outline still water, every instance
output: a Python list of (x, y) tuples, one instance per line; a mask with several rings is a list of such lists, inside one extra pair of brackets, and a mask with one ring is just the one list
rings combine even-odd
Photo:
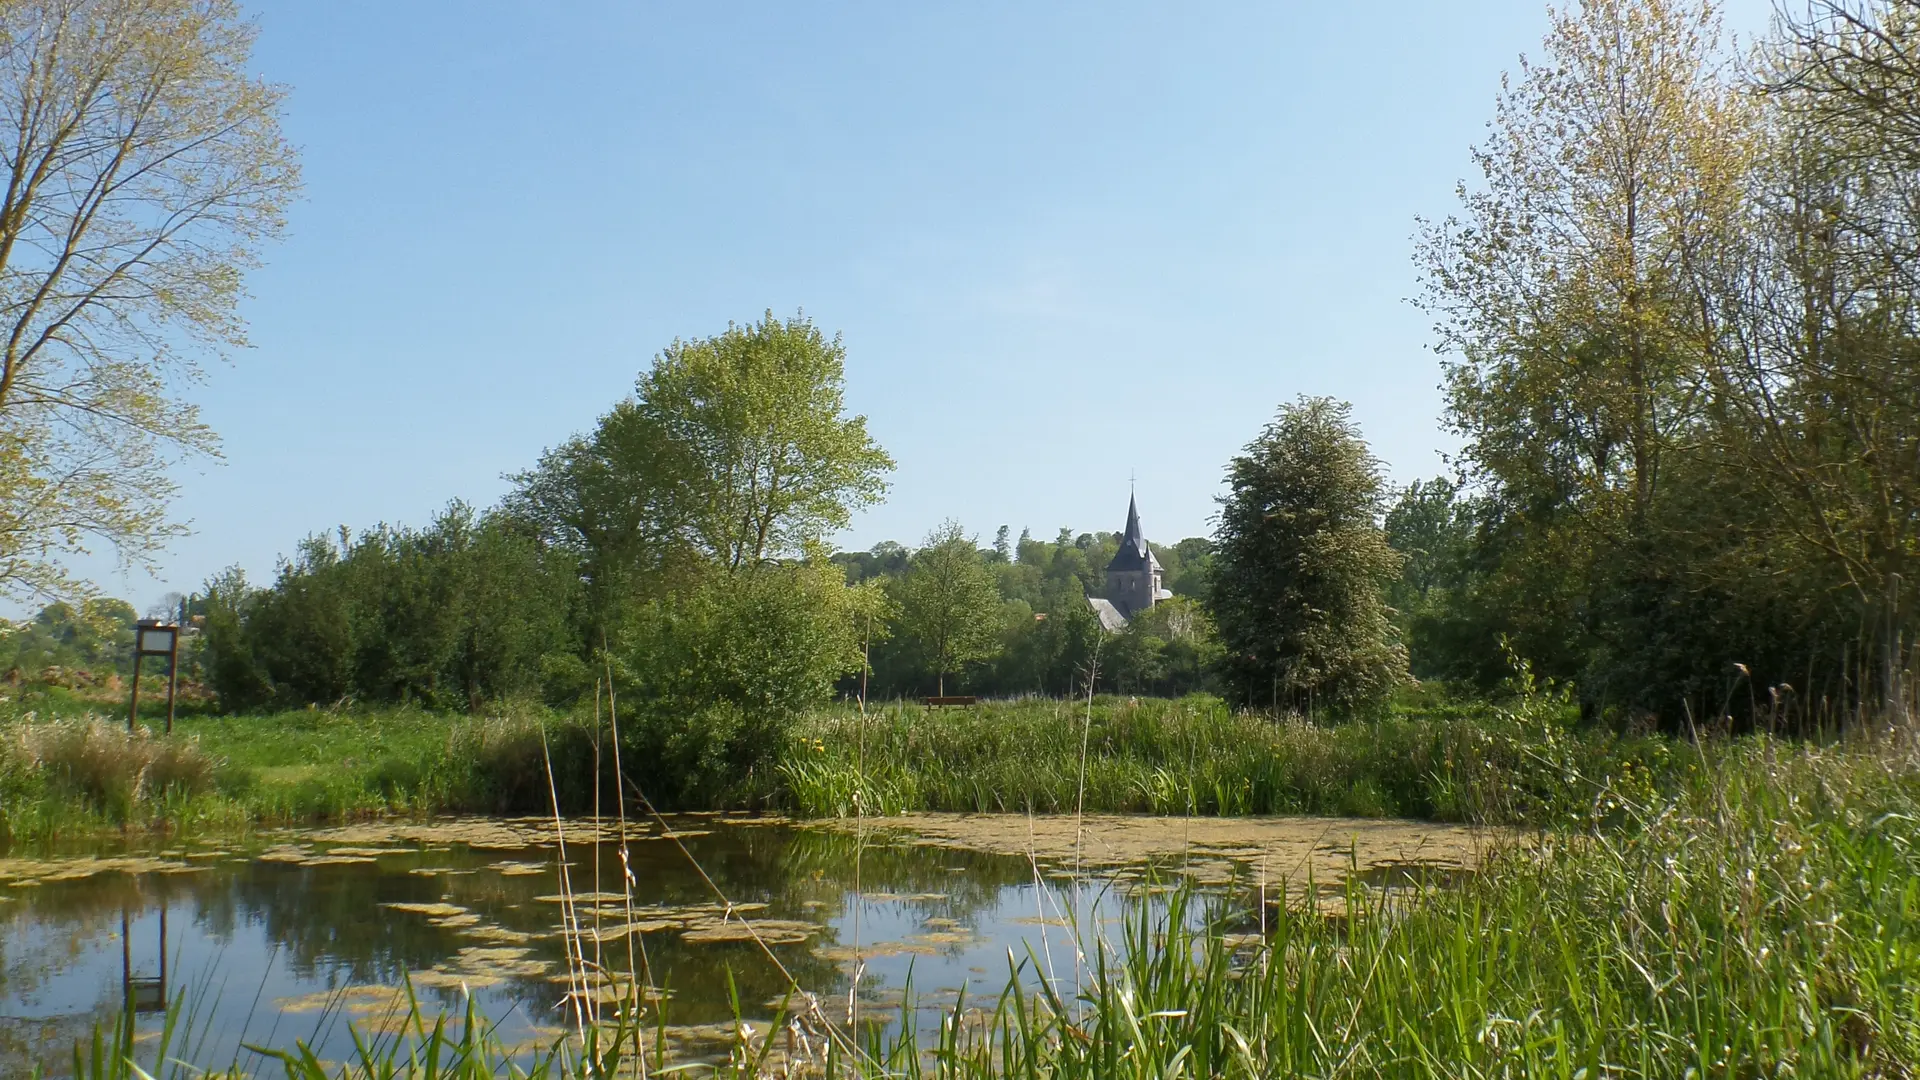
[[(748, 1019), (767, 1019), (792, 981), (844, 1017), (857, 971), (859, 1008), (870, 1020), (897, 1021), (908, 983), (926, 1024), (961, 991), (990, 998), (1008, 983), (1011, 958), (1027, 962), (1027, 978), (1051, 976), (1070, 993), (1080, 968), (1077, 943), (1116, 937), (1126, 917), (1160, 901), (1156, 882), (1180, 872), (1202, 884), (1207, 917), (1238, 917), (1250, 929), (1279, 844), (1293, 843), (1329, 882), (1341, 867), (1398, 866), (1403, 859), (1469, 861), (1461, 841), (1433, 827), (1355, 822), (1343, 833), (1319, 821), (1276, 832), (1274, 822), (1158, 825), (1166, 844), (1140, 840), (1154, 818), (1095, 821), (921, 817), (909, 832), (710, 814), (629, 828), (623, 845), (615, 823), (568, 822), (563, 839), (550, 819), (442, 819), (256, 834), (245, 843), (159, 845), (0, 855), (0, 1074), (15, 1075), (40, 1060), (59, 1075), (76, 1040), (117, 1016), (129, 994), (150, 1004), (183, 993), (195, 1011), (193, 1063), (260, 1069), (242, 1043), (287, 1047), (302, 1039), (323, 1059), (344, 1060), (352, 1046), (349, 1024), (366, 1033), (392, 1032), (409, 982), (427, 1009), (461, 1010), (469, 993), (508, 1045), (544, 1046), (565, 1030), (568, 993), (616, 995), (620, 984), (584, 985), (570, 974), (569, 952), (610, 972), (638, 972), (687, 1057), (722, 1055), (730, 1030), (729, 976)], [(158, 1031), (158, 1013), (138, 1017), (144, 1038)]]
[[(789, 985), (748, 926), (799, 985), (845, 1008), (853, 969), (860, 964), (862, 1006), (894, 1017), (910, 977), (919, 1003), (936, 1008), (965, 985), (990, 994), (1006, 983), (1009, 950), (1061, 972), (1074, 969), (1073, 945), (1062, 925), (1077, 897), (1083, 923), (1111, 930), (1129, 902), (1093, 883), (1067, 887), (1031, 859), (920, 843), (888, 832), (869, 836), (752, 818), (703, 817), (630, 831), (624, 867), (614, 827), (568, 826), (564, 864), (551, 820), (430, 822), (263, 835), (245, 846), (194, 845), (0, 861), (0, 1071), (19, 1072), (36, 1059), (61, 1068), (73, 1042), (121, 1010), (130, 979), (135, 997), (185, 994), (196, 1010), (196, 1063), (250, 1065), (242, 1043), (288, 1046), (303, 1039), (323, 1058), (342, 1059), (352, 1047), (348, 1023), (376, 1031), (398, 1019), (395, 989), (409, 979), (424, 1005), (458, 1010), (469, 992), (508, 1043), (543, 1044), (562, 1031), (570, 983), (565, 926), (574, 919), (586, 958), (614, 971), (649, 972), (669, 1024), (691, 1041), (724, 1039), (730, 973), (748, 1016), (766, 1018)], [(159, 1016), (141, 1017), (142, 1031), (156, 1031)], [(633, 909), (622, 884), (631, 873)]]

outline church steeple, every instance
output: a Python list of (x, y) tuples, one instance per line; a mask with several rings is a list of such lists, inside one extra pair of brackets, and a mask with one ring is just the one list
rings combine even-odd
[(1106, 568), (1109, 573), (1152, 570), (1157, 571), (1159, 567), (1144, 536), (1135, 498), (1130, 495), (1126, 525), (1120, 541), (1118, 552)]
[(1123, 629), (1127, 620), (1172, 595), (1161, 586), (1162, 569), (1144, 535), (1136, 500), (1130, 492), (1127, 520), (1116, 554), (1106, 567), (1106, 596), (1089, 601), (1100, 614), (1103, 626), (1111, 630)]

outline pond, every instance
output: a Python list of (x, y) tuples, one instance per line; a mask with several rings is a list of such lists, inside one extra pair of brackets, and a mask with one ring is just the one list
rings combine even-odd
[[(1081, 970), (1073, 923), (1084, 941), (1113, 937), (1128, 914), (1161, 901), (1163, 882), (1185, 878), (1199, 885), (1208, 914), (1255, 922), (1258, 903), (1313, 888), (1330, 896), (1353, 871), (1376, 886), (1421, 878), (1405, 869), (1470, 870), (1490, 838), (1452, 826), (1330, 819), (1217, 819), (923, 814), (872, 822), (800, 822), (740, 815), (693, 815), (626, 827), (610, 821), (568, 821), (562, 834), (551, 819), (434, 819), (254, 833), (243, 843), (131, 843), (27, 854), (0, 852), (0, 1074), (23, 1073), (34, 1060), (66, 1069), (73, 1042), (114, 1019), (130, 995), (145, 1005), (183, 992), (194, 1011), (195, 1064), (260, 1068), (242, 1043), (287, 1047), (303, 1039), (325, 1060), (347, 1057), (352, 1034), (391, 1032), (404, 1012), (407, 983), (429, 1010), (461, 1010), (468, 993), (509, 1045), (544, 1046), (567, 1030), (569, 995), (614, 999), (631, 971), (665, 1016), (675, 1054), (692, 1059), (725, 1054), (733, 1016), (729, 980), (748, 1019), (766, 1020), (794, 983), (843, 1020), (852, 1000), (867, 1022), (896, 1023), (909, 981), (922, 1017), (950, 1005), (958, 991), (990, 999), (1008, 983), (1011, 956), (1071, 989)], [(138, 1017), (142, 1039), (155, 1038), (161, 1021), (157, 1012)], [(611, 977), (579, 976), (582, 960)]]

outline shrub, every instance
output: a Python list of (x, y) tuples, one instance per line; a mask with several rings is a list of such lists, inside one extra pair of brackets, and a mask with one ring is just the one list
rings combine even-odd
[(638, 703), (625, 734), (635, 754), (628, 764), (654, 798), (673, 803), (725, 801), (733, 789), (767, 776), (793, 722), (807, 709), (827, 701), (838, 678), (860, 668), (862, 659), (854, 629), (854, 612), (864, 594), (847, 586), (841, 569), (823, 559), (797, 566), (766, 566), (730, 573), (715, 573), (680, 594), (659, 598), (632, 612), (621, 638), (621, 701)]
[(18, 742), (30, 767), (42, 771), (51, 785), (78, 796), (92, 808), (120, 822), (130, 819), (139, 804), (169, 798), (190, 798), (213, 789), (218, 763), (193, 739), (155, 735), (145, 727), (130, 731), (96, 716), (83, 719), (22, 727)]

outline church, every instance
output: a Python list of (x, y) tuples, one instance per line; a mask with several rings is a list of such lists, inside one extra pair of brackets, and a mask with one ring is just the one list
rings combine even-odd
[(1117, 553), (1106, 567), (1106, 596), (1088, 597), (1088, 601), (1104, 629), (1111, 632), (1123, 630), (1131, 619), (1160, 601), (1171, 598), (1172, 593), (1162, 587), (1162, 569), (1144, 536), (1135, 499), (1130, 495), (1126, 524)]

